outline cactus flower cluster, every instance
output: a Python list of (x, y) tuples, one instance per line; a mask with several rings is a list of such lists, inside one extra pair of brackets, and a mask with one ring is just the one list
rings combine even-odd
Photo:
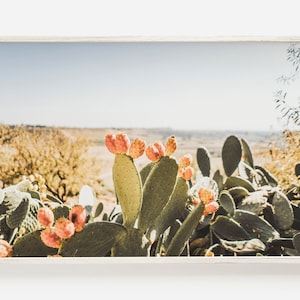
[(182, 177), (185, 181), (191, 180), (194, 174), (194, 170), (192, 166), (191, 167), (192, 159), (192, 155), (188, 154), (186, 154), (181, 158), (179, 162), (179, 166), (178, 171), (179, 177)]
[(107, 134), (105, 138), (105, 144), (107, 148), (111, 153), (116, 154), (127, 154), (133, 158), (137, 158), (141, 156), (142, 156), (145, 151), (145, 142), (137, 137), (133, 142), (129, 142), (131, 141), (126, 133), (119, 133), (117, 134)]
[(216, 200), (216, 196), (214, 192), (210, 189), (202, 187), (200, 187), (193, 197), (193, 204), (194, 206), (198, 205), (200, 201), (204, 203), (205, 207), (203, 214), (203, 216), (206, 216), (215, 212), (219, 209), (219, 205), (217, 201)]
[(174, 135), (170, 136), (166, 141), (165, 145), (158, 141), (153, 143), (146, 146), (146, 142), (139, 138), (137, 138), (131, 142), (127, 134), (125, 133), (120, 133), (116, 134), (107, 134), (105, 138), (105, 144), (108, 150), (113, 154), (126, 154), (135, 159), (141, 157), (145, 153), (148, 159), (153, 162), (157, 162), (161, 157), (167, 156), (171, 156), (175, 151), (177, 147), (177, 143)]
[(155, 142), (152, 144), (147, 146), (146, 151), (146, 155), (150, 161), (154, 162), (158, 161), (161, 157), (167, 156), (171, 156), (175, 151), (177, 147), (177, 143), (175, 137), (173, 135), (169, 137), (164, 145), (160, 142)]
[(37, 215), (38, 220), (42, 227), (46, 227), (41, 232), (40, 238), (46, 246), (53, 248), (59, 248), (63, 240), (72, 237), (76, 232), (80, 232), (86, 224), (86, 219), (87, 217), (85, 209), (80, 205), (74, 205), (71, 209), (69, 213), (69, 218), (61, 217), (54, 221), (54, 215), (52, 210), (46, 206), (39, 209)]

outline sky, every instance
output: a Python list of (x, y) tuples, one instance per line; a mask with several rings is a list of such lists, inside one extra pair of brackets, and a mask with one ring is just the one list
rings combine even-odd
[[(253, 130), (268, 131), (282, 128), (278, 112), (275, 108), (274, 93), (284, 87), (275, 79), (284, 74), (289, 74), (292, 69), (286, 58), (287, 42), (118, 42), (0, 42), (0, 123), (77, 127), (164, 127), (188, 130)], [(294, 84), (289, 93), (292, 102), (297, 96), (297, 84)]]

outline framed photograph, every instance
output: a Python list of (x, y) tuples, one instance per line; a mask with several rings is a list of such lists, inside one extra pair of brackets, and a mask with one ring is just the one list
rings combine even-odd
[(3, 262), (22, 258), (52, 262), (71, 261), (125, 262), (142, 261), (149, 257), (158, 262), (211, 262), (271, 260), (294, 263), (300, 252), (300, 162), (299, 141), (300, 114), (298, 80), (300, 60), (300, 45), (297, 40), (257, 41), (182, 39), (78, 39), (65, 40), (55, 39), (34, 39), (22, 41), (2, 40), (0, 44), (0, 77), (2, 109), (0, 115), (1, 128), (0, 169), (1, 188), (0, 201), (0, 255)]

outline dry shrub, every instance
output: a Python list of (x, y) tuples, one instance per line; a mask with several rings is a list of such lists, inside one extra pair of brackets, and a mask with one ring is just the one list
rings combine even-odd
[(279, 141), (273, 141), (270, 147), (269, 155), (271, 159), (265, 163), (264, 167), (268, 169), (276, 178), (280, 186), (284, 189), (288, 189), (289, 186), (296, 181), (295, 169), (295, 165), (300, 162), (300, 132), (296, 131), (289, 131), (287, 130), (282, 132), (283, 139)]
[(22, 177), (37, 173), (44, 177), (49, 192), (65, 202), (69, 197), (73, 197), (77, 195), (84, 184), (91, 185), (97, 192), (101, 185), (101, 180), (99, 179), (100, 169), (95, 157), (91, 157), (88, 152), (89, 151), (90, 143), (87, 138), (75, 134), (67, 135), (62, 129), (49, 127), (17, 126), (12, 126), (0, 125), (0, 179), (3, 183), (3, 187), (19, 182)]

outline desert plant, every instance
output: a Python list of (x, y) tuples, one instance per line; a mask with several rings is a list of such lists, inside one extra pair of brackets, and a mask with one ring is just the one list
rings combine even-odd
[(67, 136), (62, 129), (56, 128), (24, 126), (11, 126), (1, 125), (0, 128), (0, 157), (0, 179), (5, 187), (19, 182), (23, 175), (38, 174), (42, 175), (45, 181), (48, 191), (61, 200), (66, 201), (68, 197), (72, 197), (78, 194), (82, 184), (89, 184), (97, 191), (101, 183), (99, 176), (100, 170), (95, 160), (88, 153), (90, 145), (89, 141), (84, 137), (75, 134), (72, 136)]

